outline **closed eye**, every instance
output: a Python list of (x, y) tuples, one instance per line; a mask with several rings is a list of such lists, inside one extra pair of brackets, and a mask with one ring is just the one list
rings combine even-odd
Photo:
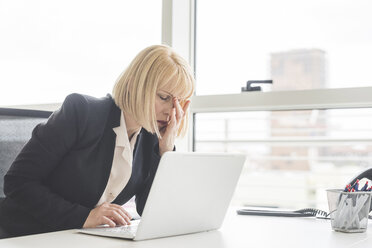
[(159, 94), (160, 95), (158, 95), (161, 100), (166, 101), (170, 100), (172, 98), (168, 95), (169, 96), (163, 96)]

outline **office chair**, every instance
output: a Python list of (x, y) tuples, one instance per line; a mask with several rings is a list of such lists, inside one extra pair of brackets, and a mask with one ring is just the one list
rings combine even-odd
[[(0, 108), (0, 209), (1, 207), (1, 203), (5, 197), (3, 189), (4, 185), (4, 177), (9, 168), (18, 154), (26, 143), (31, 137), (32, 131), (36, 125), (47, 120), (47, 118), (53, 113), (49, 111), (28, 110), (5, 108)], [(5, 230), (4, 231), (0, 224), (0, 239), (8, 237), (8, 235)]]

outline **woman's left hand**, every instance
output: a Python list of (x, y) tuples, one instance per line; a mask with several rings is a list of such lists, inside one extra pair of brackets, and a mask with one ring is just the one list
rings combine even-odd
[(186, 101), (185, 105), (182, 108), (178, 100), (179, 99), (173, 98), (173, 107), (170, 114), (170, 120), (167, 126), (162, 130), (160, 130), (162, 136), (159, 140), (159, 153), (161, 157), (165, 152), (169, 151), (173, 151), (176, 136), (179, 129), (180, 124), (185, 115), (186, 112), (189, 106), (191, 101), (190, 100)]

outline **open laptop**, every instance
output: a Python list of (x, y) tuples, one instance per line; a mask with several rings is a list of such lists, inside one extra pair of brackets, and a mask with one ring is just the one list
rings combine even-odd
[(179, 235), (199, 232), (217, 229), (221, 226), (233, 194), (242, 169), (245, 161), (245, 156), (240, 154), (194, 153), (168, 152), (163, 154), (158, 168), (144, 208), (141, 220), (133, 221), (131, 225), (127, 226), (78, 229), (78, 232), (89, 234), (122, 238), (136, 240), (140, 240)]

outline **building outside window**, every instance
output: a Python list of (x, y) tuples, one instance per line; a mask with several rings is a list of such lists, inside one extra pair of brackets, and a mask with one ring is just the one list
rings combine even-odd
[[(372, 7), (370, 1), (361, 1), (357, 4), (346, 1), (238, 1), (196, 1), (196, 67), (197, 89), (195, 98), (194, 151), (243, 152), (248, 158), (234, 198), (234, 204), (293, 208), (316, 207), (327, 209), (325, 189), (344, 187), (349, 180), (360, 171), (372, 166), (372, 137), (371, 133), (372, 101), (358, 100), (363, 91), (371, 91), (372, 78), (367, 67), (372, 56), (372, 17), (365, 12)], [(262, 80), (273, 79), (273, 85), (262, 85), (263, 93), (251, 92), (239, 93), (247, 80)], [(291, 106), (278, 106), (289, 95), (293, 98)], [(319, 96), (327, 94), (341, 96), (324, 100)], [(307, 96), (303, 99), (296, 99), (296, 93), (289, 94), (293, 91)], [(221, 98), (231, 102), (224, 109)], [(309, 104), (303, 108), (307, 99)], [(356, 89), (347, 88), (367, 87)]]

